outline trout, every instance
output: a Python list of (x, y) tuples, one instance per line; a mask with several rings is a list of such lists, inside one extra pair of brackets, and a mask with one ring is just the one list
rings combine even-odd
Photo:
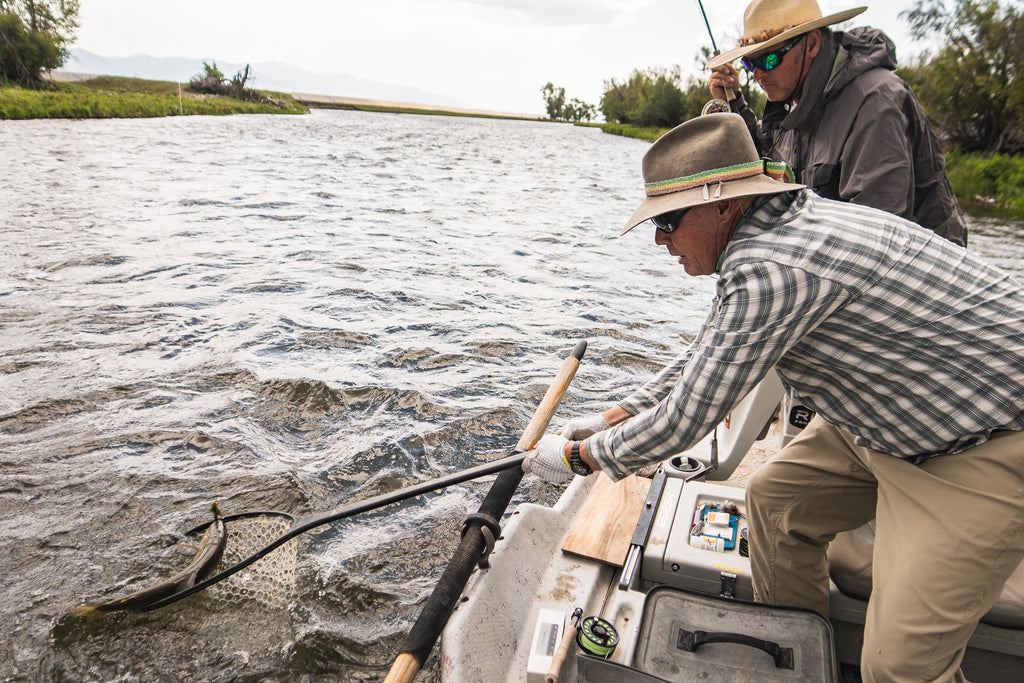
[(102, 603), (78, 606), (70, 609), (68, 613), (74, 616), (95, 618), (102, 617), (106, 612), (140, 609), (176, 593), (187, 589), (213, 575), (216, 570), (225, 549), (227, 538), (226, 527), (216, 502), (210, 506), (214, 516), (214, 521), (204, 533), (195, 556), (188, 566), (177, 574), (157, 584), (124, 597)]

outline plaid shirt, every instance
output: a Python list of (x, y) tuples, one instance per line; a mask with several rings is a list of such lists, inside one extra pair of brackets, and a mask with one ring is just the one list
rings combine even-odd
[(712, 310), (687, 351), (620, 405), (635, 417), (587, 439), (587, 452), (615, 480), (647, 464), (689, 449), (705, 436), (774, 367), (804, 405), (856, 436), (860, 446), (917, 462), (931, 456), (957, 453), (987, 440), (994, 429), (1024, 430), (1024, 288), (1004, 272), (917, 225), (876, 209), (826, 200), (806, 190), (763, 199), (737, 227), (723, 255)]

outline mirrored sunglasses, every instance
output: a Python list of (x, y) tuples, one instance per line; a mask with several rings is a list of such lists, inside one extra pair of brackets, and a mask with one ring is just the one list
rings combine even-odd
[(650, 219), (657, 229), (669, 235), (677, 229), (682, 218), (692, 207), (661, 214)]
[(771, 71), (781, 64), (785, 55), (801, 40), (807, 35), (803, 34), (792, 39), (779, 49), (775, 51), (753, 59), (746, 57), (741, 58), (741, 64), (747, 71), (753, 73), (755, 69), (760, 69), (766, 71)]

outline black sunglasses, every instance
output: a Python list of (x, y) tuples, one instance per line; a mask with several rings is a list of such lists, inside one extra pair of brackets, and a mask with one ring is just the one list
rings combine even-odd
[(654, 216), (650, 219), (657, 229), (669, 235), (676, 230), (682, 218), (692, 207), (687, 208)]
[(756, 67), (765, 71), (771, 71), (781, 64), (786, 53), (788, 53), (798, 42), (804, 38), (808, 34), (803, 34), (790, 40), (782, 47), (775, 51), (753, 59), (746, 57), (741, 58), (741, 64), (747, 71), (753, 73)]

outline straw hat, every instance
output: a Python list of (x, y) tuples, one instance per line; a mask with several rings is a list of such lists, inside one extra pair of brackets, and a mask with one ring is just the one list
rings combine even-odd
[(646, 197), (631, 217), (620, 234), (624, 234), (641, 223), (657, 215), (685, 208), (736, 198), (798, 190), (805, 186), (775, 179), (781, 177), (788, 181), (792, 176), (787, 166), (764, 161), (759, 156), (744, 120), (740, 115), (731, 113), (716, 113), (694, 118), (672, 129), (657, 140), (643, 157), (642, 168), (645, 183)]
[(864, 12), (867, 8), (863, 6), (824, 17), (816, 0), (753, 0), (744, 12), (744, 31), (738, 47), (714, 57), (707, 64), (707, 69), (712, 69), (744, 56), (782, 44), (792, 38), (815, 29), (845, 21)]

